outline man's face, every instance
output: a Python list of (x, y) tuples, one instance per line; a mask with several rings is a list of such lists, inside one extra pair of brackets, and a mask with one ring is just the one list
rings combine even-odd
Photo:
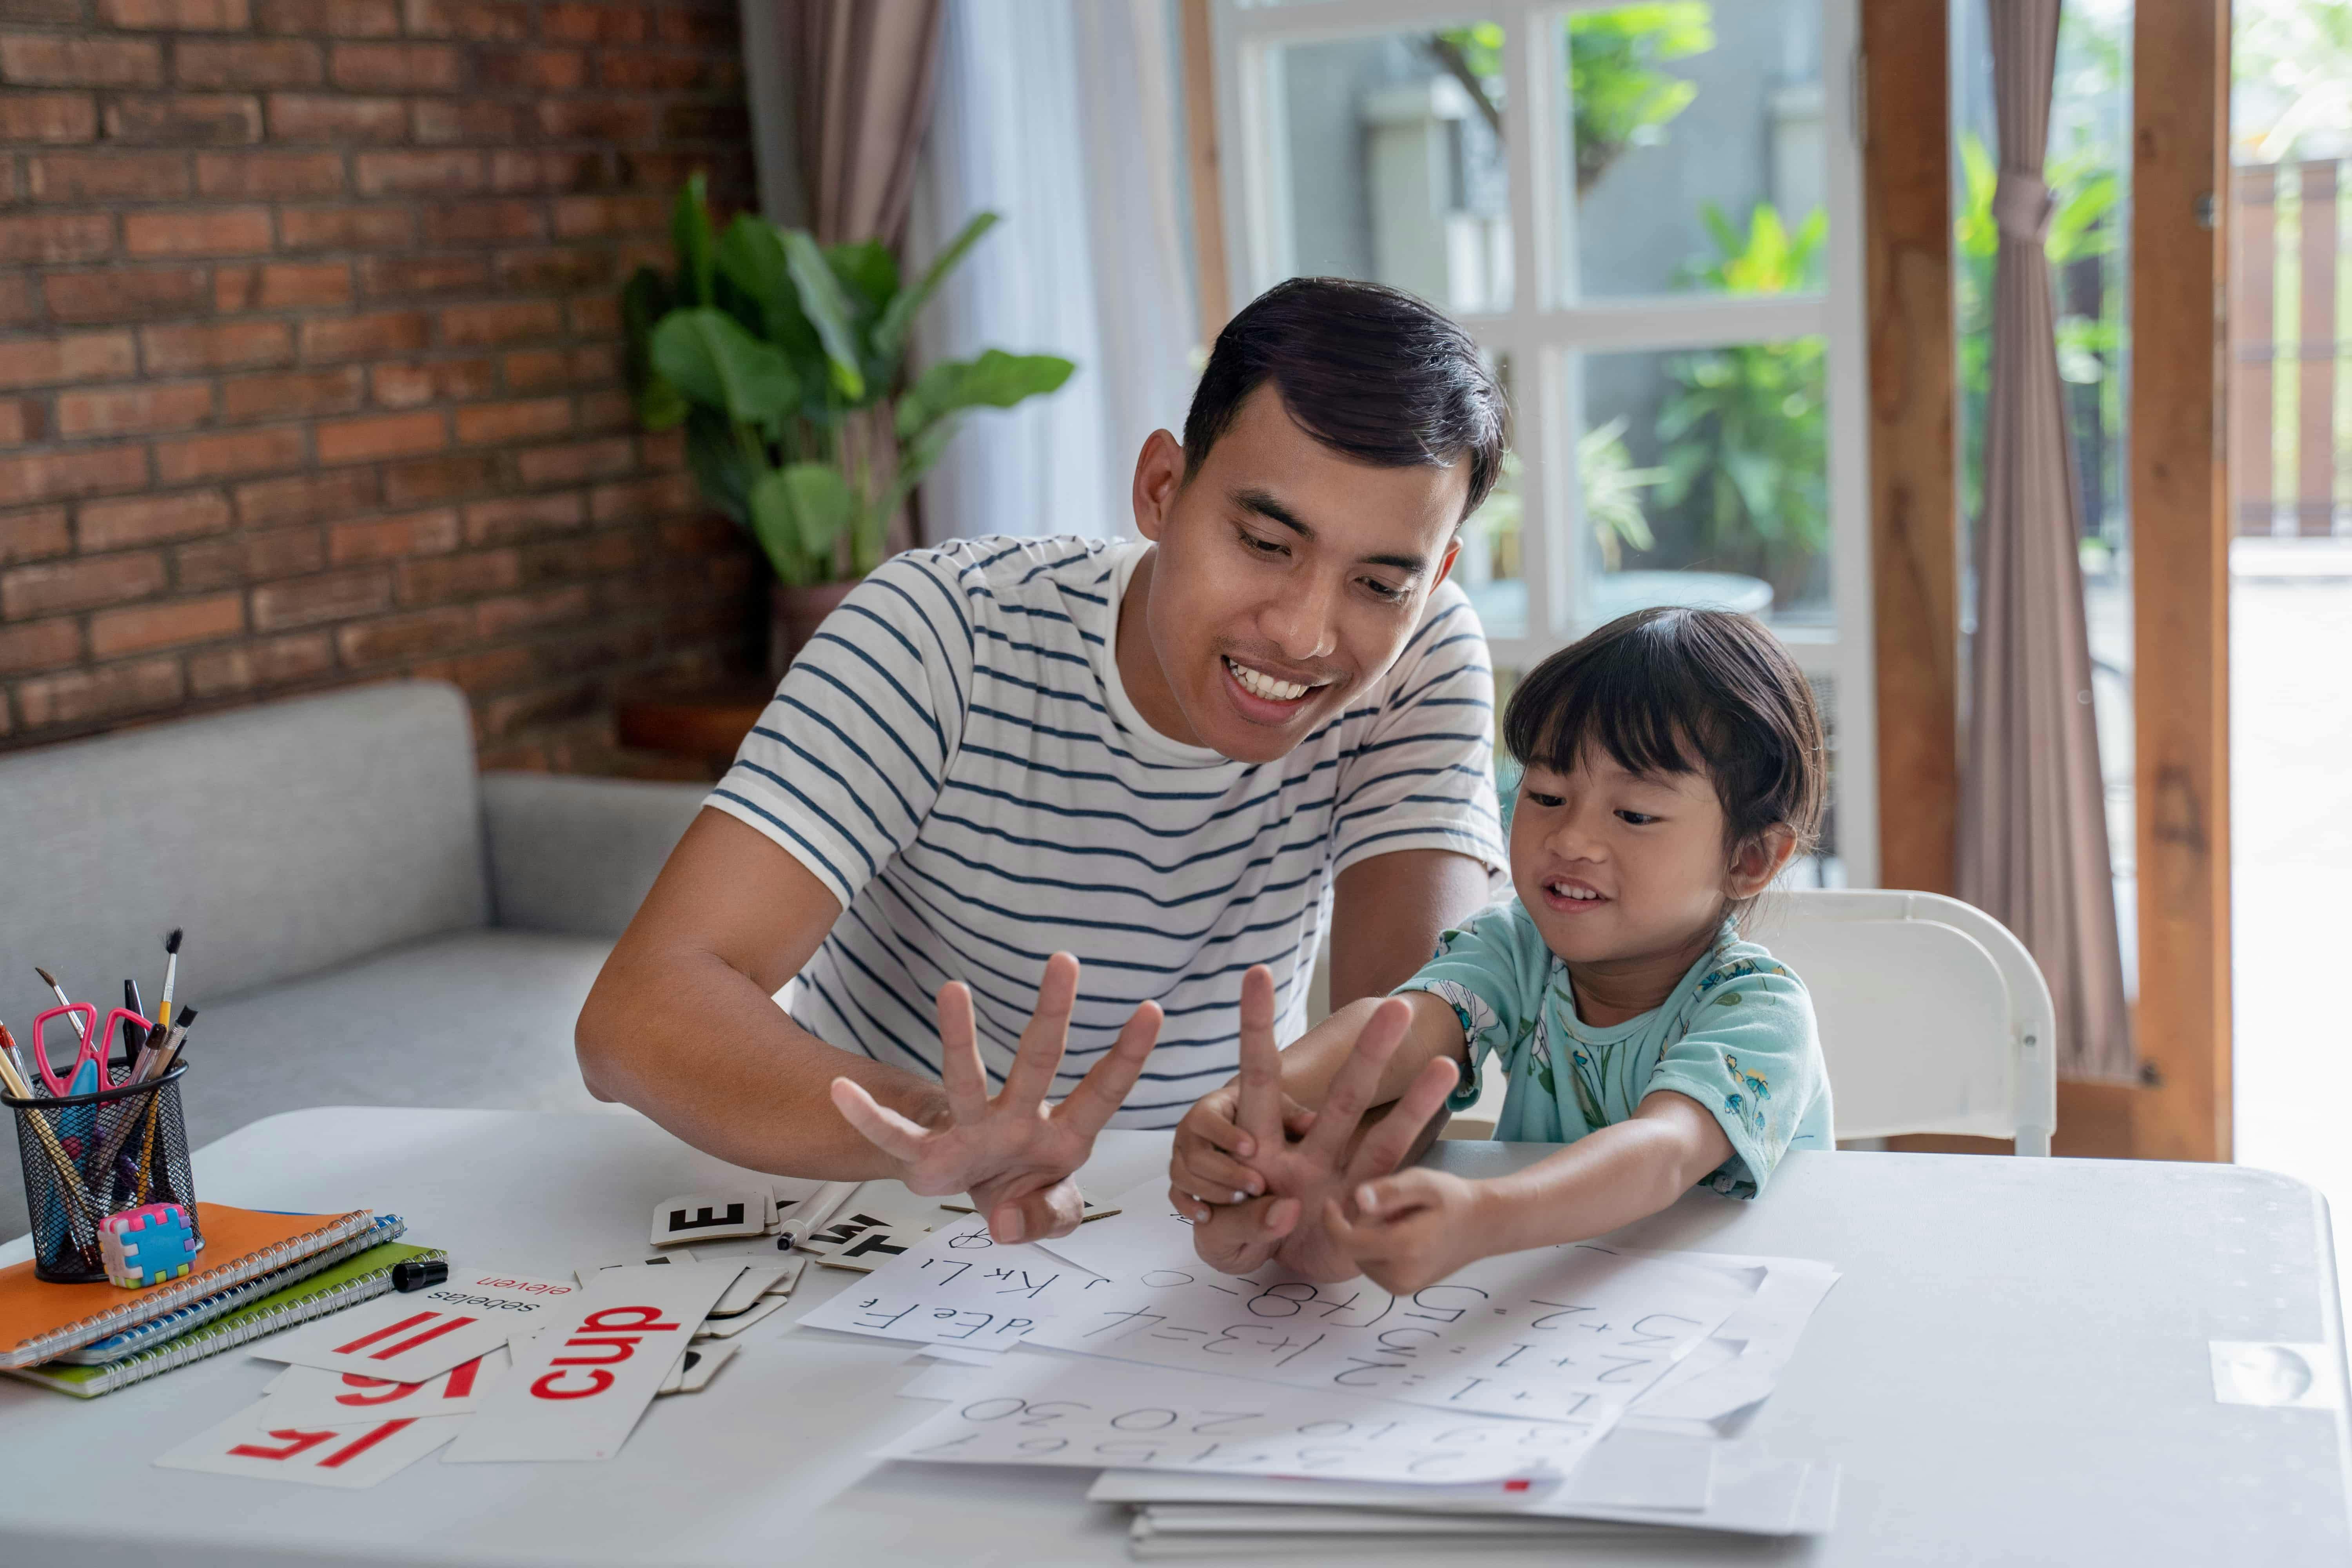
[(1256, 388), (1189, 484), (1182, 480), (1183, 452), (1164, 432), (1154, 435), (1139, 461), (1134, 500), (1139, 531), (1155, 542), (1144, 626), (1159, 679), (1119, 661), (1139, 710), (1168, 735), (1251, 763), (1282, 757), (1390, 669), (1453, 561), (1468, 482), (1466, 458), (1448, 468), (1372, 466), (1335, 452), (1293, 423), (1272, 382)]

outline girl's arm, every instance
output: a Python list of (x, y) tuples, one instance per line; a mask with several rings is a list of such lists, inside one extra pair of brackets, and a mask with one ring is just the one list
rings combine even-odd
[(1714, 1117), (1696, 1101), (1674, 1090), (1647, 1094), (1631, 1120), (1597, 1130), (1517, 1173), (1479, 1182), (1419, 1167), (1360, 1184), (1352, 1194), (1328, 1201), (1322, 1218), (1330, 1240), (1381, 1287), (1402, 1295), (1420, 1289), (1483, 1257), (1591, 1238), (1666, 1208), (1731, 1156), (1731, 1143)]

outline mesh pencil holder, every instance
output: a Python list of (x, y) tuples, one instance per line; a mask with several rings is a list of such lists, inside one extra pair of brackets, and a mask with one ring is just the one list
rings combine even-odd
[(188, 1065), (184, 1062), (151, 1080), (79, 1095), (26, 1100), (0, 1094), (0, 1100), (14, 1115), (36, 1255), (37, 1279), (62, 1284), (105, 1280), (98, 1226), (107, 1215), (155, 1202), (184, 1205), (193, 1227), (196, 1223), (194, 1192), (178, 1089)]

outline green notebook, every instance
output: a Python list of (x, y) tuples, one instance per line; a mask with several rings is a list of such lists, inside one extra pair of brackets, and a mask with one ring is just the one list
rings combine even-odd
[(444, 1258), (442, 1250), (386, 1241), (152, 1348), (103, 1365), (47, 1364), (4, 1369), (8, 1375), (79, 1397), (91, 1398), (388, 1292), (393, 1266), (407, 1258)]

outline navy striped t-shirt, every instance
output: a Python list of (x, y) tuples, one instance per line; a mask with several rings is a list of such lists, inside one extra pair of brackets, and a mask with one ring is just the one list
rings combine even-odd
[(1143, 542), (986, 537), (901, 554), (869, 574), (804, 648), (708, 804), (761, 830), (805, 865), (841, 901), (845, 913), (782, 998), (795, 1022), (827, 1042), (936, 1078), (940, 1055), (932, 996), (950, 978), (971, 987), (984, 1066), (1001, 1084), (1051, 952), (1070, 950), (1083, 965), (1059, 1093), (1073, 1087), (1144, 998), (1166, 1010), (1160, 1042), (1113, 1126), (1162, 1129), (1236, 1070), (1239, 976), (1253, 963), (1273, 968), (1286, 1040), (1298, 1034), (1334, 876), (1355, 862), (1397, 850), (1441, 847), (1503, 866), (1490, 768), (1492, 680), (1482, 629), (1458, 588), (1441, 584), (1392, 669), (1284, 758), (1253, 765), (1169, 740), (1144, 722), (1124, 693), (1114, 655), (1117, 608)]

